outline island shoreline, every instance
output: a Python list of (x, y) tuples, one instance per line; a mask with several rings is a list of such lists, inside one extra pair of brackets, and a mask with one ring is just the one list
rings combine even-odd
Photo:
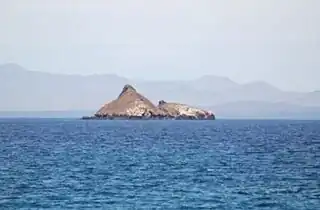
[(85, 120), (215, 120), (215, 115), (210, 111), (203, 110), (198, 108), (183, 104), (177, 103), (169, 103), (163, 100), (161, 100), (157, 106), (155, 105), (148, 99), (141, 94), (137, 92), (133, 86), (127, 84), (123, 88), (119, 96), (114, 100), (105, 104), (92, 116), (85, 116), (80, 119)]

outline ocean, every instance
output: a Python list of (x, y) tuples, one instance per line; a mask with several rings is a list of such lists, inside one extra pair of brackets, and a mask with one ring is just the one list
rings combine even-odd
[(0, 209), (210, 209), (220, 209), (224, 210), (241, 209), (317, 210), (320, 206), (320, 121), (241, 120), (191, 121), (85, 121), (70, 119), (1, 119), (0, 124)]

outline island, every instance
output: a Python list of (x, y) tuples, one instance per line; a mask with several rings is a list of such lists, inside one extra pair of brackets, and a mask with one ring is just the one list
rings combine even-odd
[(166, 102), (162, 99), (156, 107), (151, 101), (141, 94), (131, 85), (125, 85), (122, 90), (118, 97), (114, 100), (104, 105), (92, 116), (86, 117), (82, 117), (82, 119), (87, 120), (94, 120), (92, 119), (102, 120), (125, 119), (125, 120), (132, 119), (152, 119), (191, 120), (215, 120), (215, 115), (210, 111), (202, 110), (202, 109), (183, 104), (177, 103)]

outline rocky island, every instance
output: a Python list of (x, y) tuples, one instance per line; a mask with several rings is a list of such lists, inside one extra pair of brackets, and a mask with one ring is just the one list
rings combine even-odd
[(189, 106), (184, 104), (174, 103), (168, 103), (162, 100), (159, 103), (157, 107), (148, 99), (141, 94), (137, 92), (133, 86), (129, 85), (125, 85), (122, 91), (118, 97), (114, 100), (104, 105), (96, 112), (94, 116), (88, 117), (84, 117), (81, 119), (102, 119), (100, 120), (109, 119), (162, 119), (185, 120), (214, 120), (215, 116), (212, 112)]

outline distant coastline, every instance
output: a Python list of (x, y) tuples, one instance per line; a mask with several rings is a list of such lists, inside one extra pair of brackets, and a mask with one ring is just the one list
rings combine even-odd
[[(127, 84), (133, 84), (151, 100), (155, 104), (162, 99), (166, 99), (169, 101), (176, 101), (198, 107), (202, 109), (213, 110), (219, 119), (320, 119), (320, 91), (300, 92), (284, 91), (265, 82), (253, 82), (240, 84), (227, 78), (212, 75), (208, 75), (188, 81), (180, 81), (176, 80), (168, 81), (141, 81), (115, 75), (103, 74), (105, 75), (91, 75), (87, 76), (75, 75), (51, 74), (39, 71), (30, 71), (16, 64), (5, 64), (0, 66), (0, 94), (1, 98), (0, 107), (0, 117), (5, 118), (80, 118), (83, 116), (91, 116), (96, 112), (95, 108), (114, 98), (120, 88)], [(51, 111), (53, 110), (64, 110), (62, 111)]]
[(62, 110), (60, 111), (0, 111), (0, 118), (72, 118), (77, 119), (83, 116), (89, 115), (95, 112), (93, 111), (83, 111), (73, 110), (75, 111), (67, 110)]

